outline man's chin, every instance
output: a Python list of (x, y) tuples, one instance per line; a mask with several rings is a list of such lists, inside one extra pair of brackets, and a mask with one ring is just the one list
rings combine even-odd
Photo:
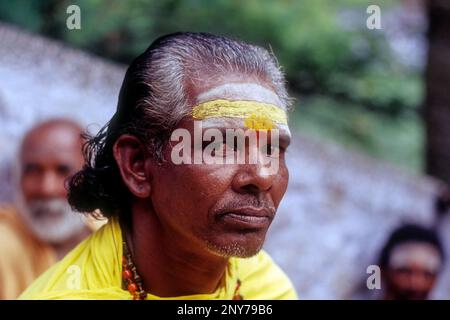
[(71, 237), (71, 230), (63, 232), (58, 227), (58, 223), (51, 226), (47, 224), (35, 224), (31, 229), (36, 236), (42, 241), (47, 243), (56, 244), (62, 243), (67, 240), (67, 238)]
[(233, 257), (242, 258), (249, 258), (259, 253), (262, 248), (264, 242), (264, 238), (262, 239), (250, 239), (242, 240), (242, 239), (226, 241), (206, 241), (207, 249), (212, 253), (224, 257), (229, 258)]
[(70, 219), (66, 218), (52, 219), (35, 219), (29, 224), (32, 231), (41, 241), (52, 244), (58, 244), (63, 243), (69, 239), (73, 237), (82, 231), (85, 227), (84, 223), (79, 219)]
[(32, 233), (40, 240), (46, 243), (55, 244), (59, 244), (64, 242), (73, 237), (84, 230), (85, 225), (81, 217), (78, 213), (73, 212), (65, 199), (44, 200), (36, 201), (32, 203), (26, 203), (22, 195), (20, 195), (18, 199), (17, 205), (22, 218)]

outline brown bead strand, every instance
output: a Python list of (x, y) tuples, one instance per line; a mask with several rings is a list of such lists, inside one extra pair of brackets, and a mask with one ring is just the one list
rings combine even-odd
[(234, 294), (232, 300), (244, 300), (242, 295), (239, 293), (241, 285), (241, 283), (240, 279), (237, 279), (237, 283)]
[(143, 300), (147, 297), (147, 293), (143, 290), (142, 281), (133, 262), (132, 263), (131, 255), (128, 249), (126, 242), (124, 240), (123, 245), (123, 250), (124, 254), (122, 260), (122, 264), (123, 270), (122, 275), (123, 283), (123, 287), (127, 289), (131, 294), (133, 296), (133, 300)]
[[(130, 292), (133, 297), (133, 300), (144, 300), (147, 296), (147, 292), (143, 291), (142, 281), (141, 277), (138, 275), (137, 270), (132, 260), (126, 241), (123, 241), (122, 274), (123, 287)], [(237, 284), (233, 296), (232, 300), (243, 300), (243, 296), (239, 293), (241, 285), (240, 279), (237, 279)]]

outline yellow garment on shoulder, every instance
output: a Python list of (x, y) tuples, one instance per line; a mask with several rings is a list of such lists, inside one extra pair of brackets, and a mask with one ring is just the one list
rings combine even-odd
[[(81, 243), (63, 259), (40, 277), (21, 295), (19, 299), (95, 299), (104, 300), (111, 299), (115, 300), (132, 299), (131, 293), (122, 289), (122, 236), (120, 226), (116, 219), (111, 219), (108, 223)], [(209, 300), (216, 299), (227, 300), (233, 297), (237, 279), (242, 281), (240, 292), (244, 299), (297, 299), (296, 293), (289, 279), (263, 250), (255, 256), (247, 259), (231, 258), (223, 284), (214, 293), (164, 298), (149, 294), (146, 299), (188, 299)]]
[(39, 276), (57, 261), (56, 255), (53, 249), (47, 244), (37, 239), (20, 218), (19, 214), (15, 208), (11, 206), (2, 205), (0, 208), (0, 300), (7, 299), (15, 299)]

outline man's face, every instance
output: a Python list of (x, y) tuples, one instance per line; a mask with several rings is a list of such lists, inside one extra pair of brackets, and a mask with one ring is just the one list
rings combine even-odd
[[(206, 164), (175, 164), (170, 160), (163, 163), (154, 174), (152, 188), (152, 204), (164, 227), (215, 254), (227, 257), (233, 256), (248, 257), (257, 253), (262, 247), (266, 233), (275, 215), (276, 210), (286, 190), (288, 182), (288, 171), (285, 161), (285, 151), (291, 141), (288, 131), (280, 130), (278, 165), (277, 172), (268, 172), (263, 164), (257, 163)], [(262, 87), (258, 89), (255, 85), (232, 85), (218, 86), (197, 95), (197, 103), (214, 99), (251, 100), (272, 104), (276, 98), (274, 93)], [(226, 152), (236, 152), (236, 146), (227, 144), (225, 133), (226, 129), (241, 129), (245, 132), (252, 130), (242, 125), (242, 119), (215, 119), (211, 122), (204, 122), (203, 132), (209, 128), (214, 128), (223, 133), (223, 140), (214, 141), (215, 146)], [(187, 129), (194, 141), (194, 119), (186, 119), (181, 122), (178, 128)], [(258, 144), (250, 145), (247, 139), (245, 147), (247, 154), (253, 148), (256, 153), (269, 146)], [(173, 144), (169, 143), (164, 150), (164, 159), (171, 159)], [(268, 145), (272, 140), (268, 139)], [(203, 143), (202, 148), (207, 144)]]
[(413, 300), (422, 300), (426, 299), (433, 288), (436, 280), (438, 271), (441, 263), (438, 251), (432, 245), (417, 243), (400, 246), (393, 251), (390, 260), (390, 265), (387, 271), (387, 285), (389, 290), (395, 299), (404, 300), (404, 299)]
[(65, 181), (82, 167), (83, 161), (81, 150), (81, 143), (80, 132), (76, 127), (60, 124), (44, 125), (31, 131), (23, 141), (20, 157), (20, 181), (19, 204), (23, 216), (34, 233), (44, 241), (59, 242), (79, 231), (83, 227), (79, 216), (72, 212), (66, 199), (67, 193), (65, 186)]

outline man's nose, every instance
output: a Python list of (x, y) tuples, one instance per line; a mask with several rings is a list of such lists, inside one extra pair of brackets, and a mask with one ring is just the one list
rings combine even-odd
[(39, 193), (42, 198), (48, 198), (59, 197), (63, 193), (64, 187), (64, 182), (54, 173), (47, 173), (42, 176), (39, 187)]
[(422, 290), (427, 287), (428, 282), (425, 276), (425, 275), (416, 272), (415, 274), (414, 272), (410, 279), (410, 287), (415, 290)]
[(272, 187), (275, 175), (269, 172), (260, 164), (248, 164), (246, 165), (241, 165), (240, 169), (235, 176), (233, 180), (232, 186), (235, 191), (239, 193), (257, 193), (267, 191), (269, 191)]

